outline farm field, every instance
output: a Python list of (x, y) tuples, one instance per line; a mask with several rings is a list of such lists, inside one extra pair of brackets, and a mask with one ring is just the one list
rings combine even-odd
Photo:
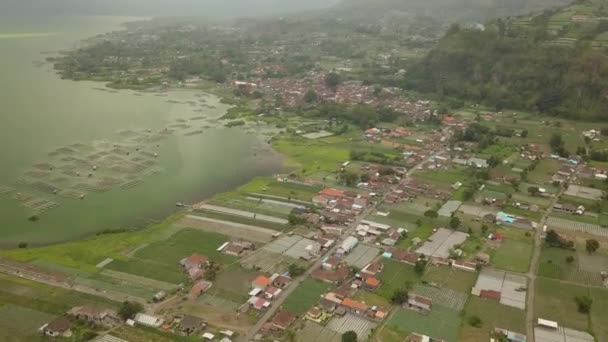
[(251, 217), (240, 216), (208, 210), (199, 210), (191, 211), (191, 215), (204, 217), (218, 220), (238, 223), (246, 225), (254, 226), (281, 231), (285, 230), (287, 226), (283, 224), (259, 219), (255, 219)]
[(530, 242), (519, 241), (507, 238), (502, 242), (500, 246), (495, 252), (491, 260), (492, 265), (496, 268), (508, 271), (523, 273), (527, 272), (530, 266), (530, 261), (534, 247), (534, 245)]
[(547, 159), (540, 161), (534, 170), (528, 173), (528, 181), (536, 184), (543, 185), (550, 182), (552, 177), (559, 169), (560, 165), (558, 161)]
[(304, 166), (300, 173), (307, 174), (320, 171), (327, 171), (331, 172), (335, 171), (338, 164), (349, 160), (350, 156), (350, 148), (344, 144), (328, 144), (321, 141), (313, 140), (297, 137), (280, 137), (273, 139), (272, 145), (276, 150), (289, 156), (289, 158), (286, 162), (287, 166), (295, 167), (300, 166)]
[(218, 252), (216, 249), (225, 242), (230, 241), (230, 238), (216, 233), (211, 233), (190, 229), (183, 229), (170, 237), (165, 241), (159, 241), (151, 244), (142, 249), (138, 250), (132, 258), (125, 260), (116, 260), (106, 266), (109, 269), (170, 283), (178, 284), (184, 281), (185, 277), (182, 272), (179, 265), (180, 260), (194, 253), (198, 253), (208, 256), (210, 260), (222, 264), (234, 262), (238, 258)]
[(173, 232), (173, 223), (181, 218), (183, 214), (179, 213), (167, 218), (163, 222), (151, 226), (141, 231), (133, 231), (109, 234), (103, 234), (82, 240), (43, 247), (22, 249), (4, 250), (0, 250), (0, 256), (17, 261), (28, 262), (39, 260), (80, 270), (85, 272), (94, 273), (99, 270), (94, 266), (107, 258), (120, 259), (126, 252), (135, 248), (143, 244), (166, 238), (167, 232)]
[(364, 303), (369, 306), (377, 306), (387, 310), (391, 305), (390, 301), (385, 298), (378, 295), (374, 293), (362, 290), (358, 290), (356, 294), (353, 299)]
[(608, 324), (604, 324), (608, 321), (608, 310), (605, 309), (608, 308), (608, 289), (591, 288), (590, 291), (590, 295), (593, 300), (591, 315), (590, 314), (591, 321), (595, 335), (598, 341), (604, 341), (608, 340)]
[(271, 241), (276, 231), (271, 229), (247, 225), (234, 222), (224, 221), (208, 218), (201, 216), (189, 215), (174, 224), (178, 227), (189, 228), (213, 233), (222, 232), (222, 234), (236, 238), (249, 240), (253, 242), (257, 242), (266, 243)]
[[(602, 260), (599, 260), (598, 270), (590, 270), (594, 263), (583, 263), (581, 259), (589, 258), (582, 252), (574, 251), (544, 246), (542, 251), (540, 261), (538, 274), (543, 277), (568, 281), (582, 285), (586, 285), (601, 286), (601, 281), (600, 272)], [(566, 261), (570, 257), (574, 258), (572, 262)], [(586, 267), (586, 269), (580, 266)]]
[(434, 283), (442, 287), (448, 288), (456, 291), (469, 294), (477, 279), (477, 273), (461, 271), (445, 266), (429, 266), (423, 278), (423, 282)]
[(44, 340), (38, 331), (38, 330), (42, 325), (51, 321), (55, 316), (44, 312), (11, 304), (0, 304), (0, 338), (4, 341), (17, 341), (21, 340), (34, 341)]
[[(493, 300), (485, 299), (475, 296), (471, 296), (465, 308), (464, 315), (464, 321), (459, 333), (458, 341), (468, 342), (489, 341), (490, 337), (490, 333), (496, 327), (513, 331), (525, 334), (525, 317), (519, 309), (503, 305)], [(471, 317), (479, 317), (483, 324), (479, 328), (471, 326), (467, 321)]]
[(209, 290), (208, 294), (214, 296), (220, 297), (239, 304), (246, 301), (248, 298), (248, 293), (251, 289), (251, 283), (259, 273), (254, 271), (245, 269), (237, 263), (220, 269), (220, 271), (213, 282), (213, 287)]
[(413, 284), (419, 281), (419, 277), (415, 272), (413, 267), (400, 262), (388, 259), (382, 261), (384, 264), (384, 268), (378, 277), (382, 282), (381, 287), (375, 292), (379, 295), (389, 300), (395, 291), (405, 288), (408, 283)]
[(299, 285), (284, 302), (283, 307), (287, 310), (298, 315), (303, 315), (319, 301), (321, 295), (329, 291), (333, 286), (329, 284), (309, 278), (308, 278)]
[[(537, 281), (535, 299), (535, 317), (538, 317), (551, 320), (556, 321), (561, 325), (574, 329), (586, 331), (588, 327), (588, 316), (578, 312), (575, 297), (589, 295), (589, 289), (585, 287), (571, 284), (562, 283), (556, 280), (539, 277)], [(604, 311), (604, 308), (599, 309)]]
[(451, 342), (457, 342), (458, 332), (461, 319), (458, 312), (441, 307), (434, 307), (429, 314), (425, 315), (419, 313), (412, 310), (400, 308), (390, 319), (386, 324), (392, 328), (405, 334), (414, 332), (427, 335), (433, 338), (441, 338)]
[(56, 315), (63, 314), (71, 308), (75, 306), (90, 304), (95, 304), (104, 305), (111, 308), (117, 307), (119, 303), (99, 297), (62, 289), (20, 278), (0, 274), (0, 304), (12, 304)]

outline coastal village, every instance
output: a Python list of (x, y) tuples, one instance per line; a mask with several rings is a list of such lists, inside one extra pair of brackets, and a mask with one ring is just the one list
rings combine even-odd
[[(395, 334), (402, 341), (455, 341), (480, 339), (465, 336), (483, 327), (484, 340), (526, 341), (527, 330), (523, 316), (532, 315), (534, 335), (540, 341), (595, 341), (578, 325), (572, 326), (552, 309), (550, 302), (569, 299), (548, 296), (539, 290), (561, 285), (559, 279), (608, 288), (608, 276), (603, 248), (607, 236), (597, 203), (603, 203), (606, 193), (598, 184), (605, 181), (608, 170), (578, 158), (562, 158), (551, 153), (539, 139), (518, 147), (510, 147), (497, 163), (479, 150), (477, 143), (453, 140), (458, 131), (479, 124), (476, 119), (457, 113), (444, 117), (435, 129), (389, 125), (368, 128), (349, 138), (362, 146), (395, 151), (400, 156), (391, 163), (376, 163), (363, 160), (337, 160), (328, 168), (305, 173), (282, 174), (190, 206), (171, 226), (173, 232), (156, 242), (140, 246), (119, 259), (109, 256), (94, 266), (102, 277), (65, 267), (58, 268), (1, 259), (1, 272), (84, 294), (104, 297), (123, 305), (102, 305), (85, 299), (36, 327), (43, 335), (69, 338), (82, 329), (82, 321), (101, 333), (94, 341), (129, 341), (130, 332), (140, 327), (177, 339), (186, 337), (214, 341), (266, 341), (287, 339), (337, 341), (347, 332), (354, 331), (360, 340), (385, 341)], [(291, 139), (307, 145), (341, 137), (327, 134), (293, 133), (280, 139)], [(488, 112), (481, 118), (483, 124), (513, 121), (507, 115)], [(585, 250), (585, 240), (602, 241), (600, 250), (592, 255)], [(529, 270), (535, 262), (546, 278), (531, 279)], [(547, 271), (561, 268), (560, 279)], [(136, 311), (123, 313), (130, 304)], [(506, 150), (508, 138), (499, 145)]]

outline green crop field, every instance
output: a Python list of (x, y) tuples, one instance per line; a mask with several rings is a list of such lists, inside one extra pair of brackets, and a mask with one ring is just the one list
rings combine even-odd
[(298, 315), (303, 315), (320, 300), (320, 296), (328, 291), (332, 288), (332, 285), (323, 282), (308, 278), (297, 287), (286, 300), (282, 306), (287, 310)]
[[(535, 316), (559, 322), (560, 325), (579, 330), (587, 330), (588, 326), (588, 316), (578, 312), (575, 297), (589, 295), (589, 289), (585, 287), (571, 284), (561, 283), (558, 281), (540, 277), (537, 280), (535, 299)], [(604, 310), (604, 308), (599, 308), (599, 310)]]
[(397, 312), (393, 315), (387, 323), (387, 325), (394, 329), (409, 333), (414, 332), (427, 335), (433, 338), (440, 338), (445, 339), (449, 342), (456, 342), (461, 319), (458, 312), (438, 306), (434, 306), (430, 313), (425, 315), (408, 309), (399, 308)]
[(223, 298), (230, 301), (238, 303), (245, 302), (248, 298), (248, 293), (251, 289), (251, 283), (259, 273), (251, 270), (244, 269), (237, 263), (220, 269), (220, 271), (217, 275), (213, 285), (209, 292), (212, 295)]
[(30, 262), (36, 260), (43, 260), (48, 263), (65, 266), (73, 269), (77, 269), (85, 272), (94, 273), (98, 271), (95, 265), (107, 258), (119, 259), (123, 256), (124, 252), (132, 249), (146, 242), (150, 242), (164, 238), (166, 232), (170, 230), (173, 223), (181, 218), (183, 214), (179, 213), (168, 218), (161, 223), (149, 227), (143, 230), (112, 234), (104, 234), (77, 241), (43, 247), (22, 249), (4, 250), (0, 251), (0, 257), (26, 262)]
[(517, 241), (512, 239), (505, 239), (499, 248), (494, 254), (491, 262), (493, 266), (499, 269), (515, 272), (524, 273), (528, 271), (530, 265), (530, 261), (534, 247), (530, 240), (530, 242)]
[(605, 308), (608, 308), (608, 290), (596, 288), (592, 288), (590, 291), (591, 297), (593, 300), (591, 315), (591, 321), (595, 335), (598, 341), (608, 341), (608, 324), (605, 323), (608, 322), (608, 310)]
[(115, 260), (105, 267), (112, 270), (118, 271), (174, 284), (178, 284), (182, 282), (186, 279), (181, 270), (179, 262), (182, 259), (196, 253), (208, 256), (210, 260), (221, 264), (234, 262), (238, 258), (215, 251), (222, 244), (230, 240), (228, 237), (219, 234), (206, 232), (190, 229), (184, 229), (176, 233), (164, 241), (160, 241), (153, 243), (142, 249), (138, 250), (132, 258), (125, 260)]
[[(581, 255), (574, 251), (550, 247), (543, 247), (540, 261), (538, 275), (549, 278), (564, 280), (582, 285), (586, 285), (601, 286), (601, 279), (598, 271), (594, 272), (581, 268)], [(567, 257), (572, 257), (575, 259), (571, 262), (567, 262)]]
[(380, 287), (377, 291), (377, 294), (389, 300), (390, 300), (395, 291), (406, 288), (407, 284), (413, 285), (421, 279), (415, 272), (413, 267), (403, 263), (388, 259), (382, 261), (384, 265), (382, 272), (378, 276), (382, 283)]
[(446, 266), (429, 266), (422, 280), (429, 283), (435, 283), (442, 287), (469, 294), (474, 285), (477, 279), (477, 273), (473, 272), (468, 272), (456, 270)]
[(225, 221), (233, 222), (242, 224), (255, 226), (281, 231), (285, 230), (289, 226), (278, 223), (271, 222), (259, 219), (255, 219), (252, 217), (247, 217), (229, 214), (223, 213), (207, 210), (196, 210), (191, 212), (192, 215), (200, 216)]
[(552, 176), (559, 170), (560, 166), (559, 162), (552, 160), (546, 159), (540, 161), (534, 170), (528, 173), (528, 180), (533, 183), (540, 184), (544, 184), (551, 181)]
[(298, 137), (280, 137), (273, 140), (273, 147), (278, 151), (288, 156), (287, 166), (303, 166), (302, 173), (305, 174), (321, 171), (334, 171), (338, 168), (339, 164), (349, 160), (350, 156), (350, 148), (344, 144), (329, 144), (314, 140)]
[[(475, 296), (471, 296), (465, 308), (464, 315), (464, 321), (461, 327), (458, 341), (470, 342), (485, 341), (490, 341), (490, 332), (497, 327), (525, 334), (525, 316), (524, 311), (506, 305), (502, 305), (495, 301), (483, 299)], [(472, 326), (468, 324), (467, 319), (474, 316), (480, 318), (482, 322), (482, 326), (478, 328)]]
[[(10, 341), (12, 337), (16, 341), (20, 339), (23, 340), (30, 340), (39, 336), (38, 330), (42, 325), (51, 321), (55, 317), (53, 315), (36, 310), (10, 304), (4, 305), (0, 304), (0, 337), (4, 341)], [(7, 333), (7, 335), (3, 337), (2, 333)]]
[(90, 304), (96, 304), (114, 308), (120, 304), (103, 298), (72, 291), (66, 290), (20, 278), (17, 278), (5, 275), (0, 275), (0, 304), (11, 304), (55, 315), (62, 315), (72, 307)]
[(151, 244), (145, 248), (138, 251), (135, 255), (136, 258), (141, 258), (165, 264), (174, 265), (178, 265), (179, 261), (184, 258), (196, 253), (208, 256), (210, 260), (219, 263), (231, 263), (237, 260), (237, 258), (218, 252), (217, 248), (227, 241), (230, 241), (230, 238), (220, 234), (199, 231), (192, 229), (185, 229), (178, 232), (165, 241), (161, 241)]

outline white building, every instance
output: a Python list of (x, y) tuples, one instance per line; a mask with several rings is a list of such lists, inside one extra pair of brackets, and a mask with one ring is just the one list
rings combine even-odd
[(358, 243), (358, 239), (352, 236), (348, 236), (343, 242), (339, 248), (339, 253), (344, 254), (346, 254), (350, 252)]

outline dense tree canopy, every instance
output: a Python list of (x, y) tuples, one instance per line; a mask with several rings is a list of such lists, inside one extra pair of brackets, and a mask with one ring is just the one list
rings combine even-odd
[[(508, 108), (534, 110), (553, 115), (573, 118), (608, 119), (608, 100), (605, 95), (608, 91), (608, 58), (601, 52), (582, 42), (575, 48), (548, 43), (551, 37), (530, 32), (512, 37), (493, 26), (485, 30), (466, 29), (455, 26), (449, 30), (447, 34), (429, 54), (408, 72), (404, 85), (406, 88), (426, 92), (434, 92), (443, 97), (465, 98), (478, 103), (484, 103), (498, 109)], [(539, 23), (538, 32), (547, 32), (546, 27)]]

